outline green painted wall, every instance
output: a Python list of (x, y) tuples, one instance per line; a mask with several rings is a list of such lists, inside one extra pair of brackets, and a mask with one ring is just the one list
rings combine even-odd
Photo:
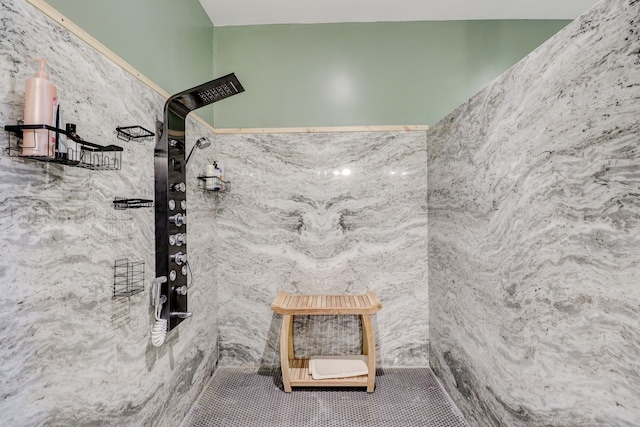
[(245, 87), (246, 92), (199, 110), (198, 114), (217, 127), (263, 127), (428, 124), (435, 123), (566, 25), (570, 21), (466, 21), (243, 26), (213, 27), (198, 0), (47, 0), (50, 4), (169, 93), (173, 94), (230, 72), (235, 72)]
[[(127, 62), (167, 92), (173, 94), (213, 79), (213, 25), (197, 0), (45, 0), (52, 6)], [(208, 121), (213, 122), (213, 105), (197, 111), (198, 115)]]
[(432, 124), (439, 120), (566, 25), (569, 21), (447, 21), (435, 22), (239, 26), (214, 28), (214, 74), (219, 75), (234, 71), (246, 89), (245, 93), (217, 104), (214, 114), (216, 127), (263, 127)]

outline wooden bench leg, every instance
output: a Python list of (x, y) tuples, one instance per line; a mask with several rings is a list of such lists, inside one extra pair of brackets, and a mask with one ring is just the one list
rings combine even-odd
[(376, 364), (375, 345), (375, 337), (373, 331), (370, 315), (361, 315), (363, 331), (363, 354), (368, 356), (368, 371), (367, 392), (372, 393), (375, 387)]
[(283, 315), (280, 340), (280, 351), (281, 365), (283, 384), (285, 392), (292, 392), (290, 377), (290, 360), (294, 360), (292, 335), (293, 327), (293, 322), (292, 315)]
[(295, 358), (294, 349), (293, 327), (294, 323), (294, 316), (290, 314), (290, 318), (288, 334), (288, 355), (289, 359), (293, 360)]

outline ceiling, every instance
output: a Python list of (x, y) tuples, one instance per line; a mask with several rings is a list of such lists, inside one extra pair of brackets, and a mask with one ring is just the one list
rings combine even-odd
[(483, 20), (492, 19), (574, 19), (595, 4), (599, 0), (223, 0), (199, 0), (214, 26), (254, 25), (265, 24), (355, 22), (401, 21)]

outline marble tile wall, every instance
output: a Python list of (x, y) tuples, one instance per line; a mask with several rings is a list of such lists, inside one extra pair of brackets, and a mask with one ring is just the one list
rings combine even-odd
[(430, 363), (472, 426), (628, 426), (640, 424), (640, 285), (640, 120), (640, 3), (635, 0), (604, 0), (428, 131)]
[[(115, 197), (153, 198), (153, 140), (125, 142), (116, 139), (116, 126), (139, 125), (155, 130), (155, 121), (162, 118), (164, 99), (39, 12), (23, 0), (10, 0), (0, 3), (0, 124), (4, 126), (22, 119), (24, 84), (34, 73), (36, 64), (27, 60), (33, 57), (48, 58), (50, 79), (58, 88), (58, 94), (67, 122), (77, 123), (77, 133), (87, 140), (104, 145), (115, 144), (124, 147), (121, 171), (93, 171), (8, 157), (4, 148), (0, 153), (0, 225), (3, 231), (3, 255), (0, 260), (0, 424), (15, 426), (52, 425), (135, 425), (178, 426), (209, 377), (217, 360), (216, 291), (212, 281), (214, 264), (207, 258), (213, 244), (209, 224), (213, 219), (211, 201), (196, 189), (195, 169), (204, 167), (205, 157), (194, 157), (188, 186), (191, 220), (189, 224), (191, 262), (195, 283), (190, 299), (190, 309), (195, 315), (170, 333), (164, 347), (154, 348), (149, 340), (153, 316), (150, 304), (150, 285), (155, 273), (153, 208), (115, 211), (112, 202)], [(145, 291), (129, 298), (112, 299), (114, 261), (123, 258), (145, 262)], [(193, 119), (188, 121), (187, 145), (209, 131)], [(2, 130), (0, 140), (3, 148), (8, 145), (8, 135)]]
[[(294, 293), (364, 293), (370, 289), (378, 293), (384, 308), (373, 317), (378, 346), (377, 357), (382, 366), (427, 366), (428, 360), (426, 162), (426, 132), (340, 132), (307, 134), (217, 135), (215, 145), (226, 178), (232, 182), (232, 192), (221, 196), (215, 213), (221, 258), (216, 274), (219, 291), (220, 311), (219, 320), (220, 364), (279, 365), (278, 352), (280, 317), (271, 311), (270, 304), (278, 290)], [(297, 354), (333, 354), (359, 351), (359, 325), (356, 318), (302, 318), (295, 325)]]

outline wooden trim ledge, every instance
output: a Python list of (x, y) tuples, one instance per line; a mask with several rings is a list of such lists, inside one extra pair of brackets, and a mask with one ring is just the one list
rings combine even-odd
[(391, 132), (414, 131), (428, 131), (429, 125), (392, 125), (390, 126), (348, 126), (326, 127), (296, 127), (274, 128), (214, 128), (214, 133), (219, 134), (270, 134), (293, 133), (309, 133), (354, 132)]

